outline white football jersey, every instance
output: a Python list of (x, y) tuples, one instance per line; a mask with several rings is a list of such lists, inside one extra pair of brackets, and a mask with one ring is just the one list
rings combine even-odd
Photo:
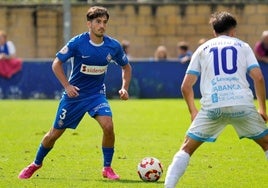
[(248, 44), (236, 38), (223, 35), (212, 39), (201, 45), (194, 53), (192, 57), (186, 73), (189, 74), (200, 75), (200, 89), (202, 97), (201, 100), (202, 107), (207, 109), (214, 108), (237, 105), (253, 105), (253, 95), (248, 83), (246, 74), (253, 68), (260, 66), (252, 50)]

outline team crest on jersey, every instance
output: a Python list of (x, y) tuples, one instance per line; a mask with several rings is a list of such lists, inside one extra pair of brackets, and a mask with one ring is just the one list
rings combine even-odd
[(112, 57), (110, 53), (109, 53), (106, 58), (106, 60), (110, 63), (112, 59)]
[(112, 58), (111, 54), (110, 53), (106, 56), (106, 60), (110, 63), (115, 63), (116, 65), (116, 63)]
[(61, 54), (66, 54), (68, 51), (68, 47), (66, 46), (64, 46), (60, 51)]

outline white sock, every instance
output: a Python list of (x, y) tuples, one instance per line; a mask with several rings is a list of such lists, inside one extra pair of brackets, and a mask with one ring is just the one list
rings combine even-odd
[(175, 188), (176, 185), (179, 179), (184, 173), (189, 163), (190, 159), (190, 155), (184, 151), (182, 150), (180, 150), (174, 155), (172, 163), (169, 165), (166, 176), (165, 181), (165, 188)]
[(265, 150), (265, 154), (268, 161), (268, 150), (266, 152)]

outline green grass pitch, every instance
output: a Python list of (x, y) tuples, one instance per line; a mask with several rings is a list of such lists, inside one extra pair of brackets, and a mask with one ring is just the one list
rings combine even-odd
[[(116, 136), (116, 143), (113, 167), (121, 177), (121, 181), (110, 181), (103, 179), (101, 175), (102, 163), (101, 142), (102, 132), (95, 120), (86, 115), (76, 130), (67, 130), (57, 142), (53, 150), (48, 154), (41, 169), (35, 173), (30, 180), (19, 180), (17, 177), (20, 170), (33, 161), (38, 146), (43, 136), (50, 128), (54, 119), (58, 101), (54, 100), (0, 100), (0, 107), (0, 184), (0, 188), (104, 188), (158, 188), (163, 187), (166, 170), (173, 156), (180, 146), (184, 138), (185, 133), (190, 123), (190, 117), (185, 102), (181, 99), (148, 99), (144, 100), (132, 99), (128, 101), (115, 100), (109, 100), (113, 111)], [(177, 187), (186, 188), (259, 188), (268, 187), (268, 163), (262, 150), (253, 141), (246, 139), (239, 140), (232, 126), (227, 126), (216, 142), (203, 144), (192, 157), (188, 168)], [(158, 158), (162, 163), (165, 172), (158, 182), (150, 183), (142, 182), (139, 178), (137, 172), (137, 163), (146, 156), (152, 156)]]

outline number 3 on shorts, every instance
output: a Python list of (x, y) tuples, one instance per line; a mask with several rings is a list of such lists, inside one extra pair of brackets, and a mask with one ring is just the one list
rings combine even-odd
[(63, 108), (62, 111), (61, 116), (60, 114), (60, 118), (61, 120), (65, 119), (67, 111), (67, 110)]

